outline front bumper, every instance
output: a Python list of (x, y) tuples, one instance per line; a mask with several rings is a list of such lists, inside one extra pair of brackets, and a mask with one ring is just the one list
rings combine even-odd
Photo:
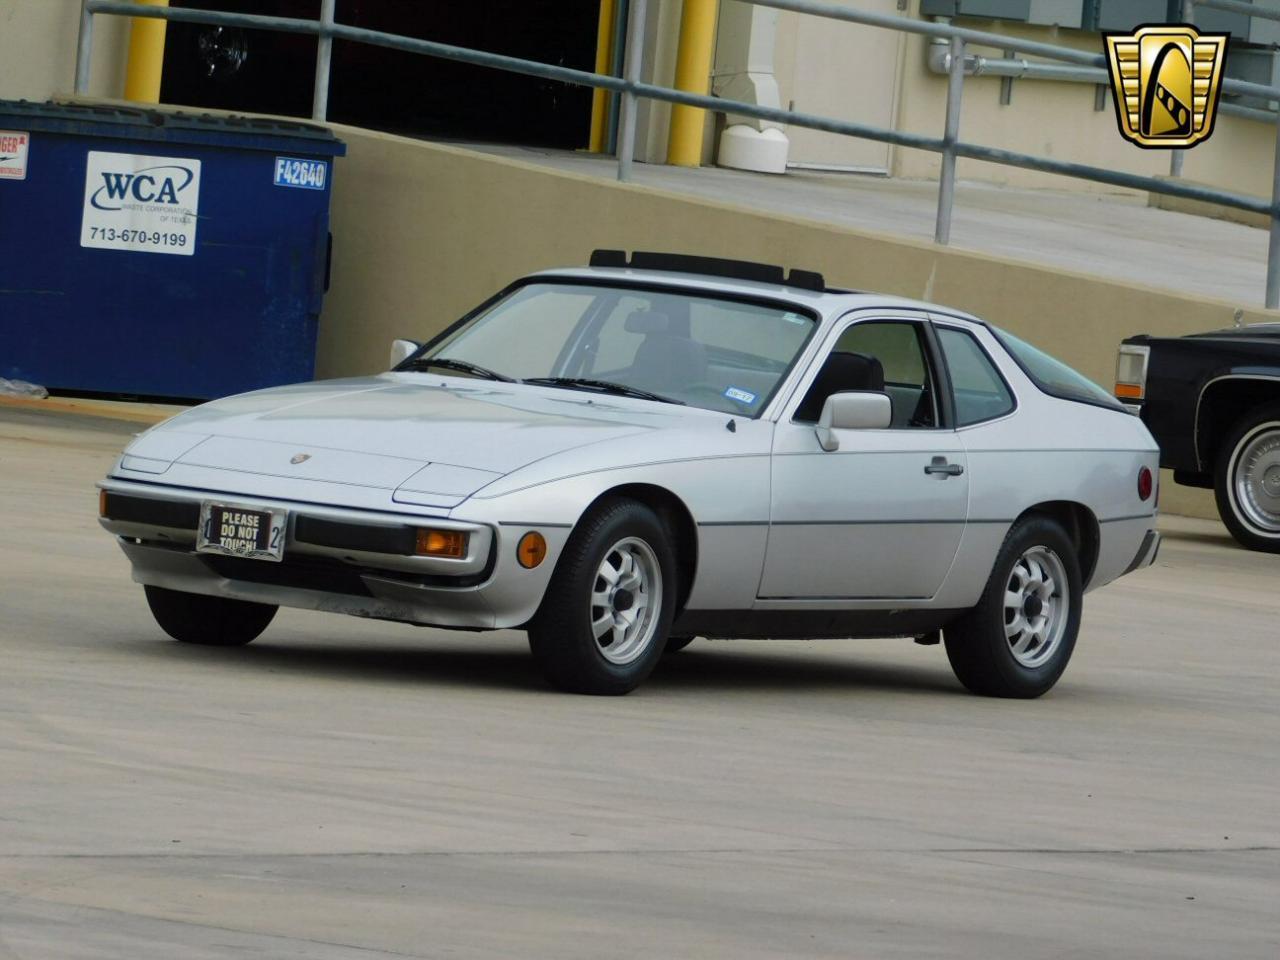
[[(102, 526), (116, 536), (131, 565), (135, 582), (177, 590), (293, 607), (452, 628), (483, 629), (518, 626), (533, 616), (545, 588), (551, 557), (537, 571), (526, 571), (514, 564), (514, 547), (506, 551), (512, 562), (499, 562), (504, 529), (496, 525), (437, 517), (355, 510), (322, 505), (109, 480), (99, 485), (106, 492), (107, 515), (99, 519)], [(256, 509), (282, 509), (289, 515), (282, 563), (195, 552), (200, 505), (205, 499)], [(414, 556), (404, 551), (405, 531), (424, 526), (468, 533), (467, 554), (460, 558)]]

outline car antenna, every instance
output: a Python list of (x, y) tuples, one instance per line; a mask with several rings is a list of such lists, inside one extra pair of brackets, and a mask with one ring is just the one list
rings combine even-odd
[(731, 418), (726, 425), (726, 429), (730, 432), (736, 432), (736, 421)]

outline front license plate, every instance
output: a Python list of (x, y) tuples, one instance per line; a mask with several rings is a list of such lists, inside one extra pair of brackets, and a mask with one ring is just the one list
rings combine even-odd
[(201, 507), (200, 528), (196, 546), (197, 552), (201, 552), (280, 562), (283, 558), (287, 513), (282, 510), (265, 510), (207, 501)]

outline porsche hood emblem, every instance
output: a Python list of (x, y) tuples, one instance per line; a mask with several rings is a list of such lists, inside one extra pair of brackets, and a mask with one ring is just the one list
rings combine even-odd
[(294, 465), (300, 464), (312, 458), (311, 455), (306, 453), (297, 453), (290, 459), (290, 463)]

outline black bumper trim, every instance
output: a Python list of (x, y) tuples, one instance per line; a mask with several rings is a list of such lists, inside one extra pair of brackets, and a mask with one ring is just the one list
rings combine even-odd
[(417, 531), (413, 526), (379, 526), (329, 520), (301, 515), (296, 518), (294, 530), (294, 541), (331, 548), (405, 556), (415, 556)]
[(152, 525), (162, 527), (195, 531), (199, 525), (200, 503), (138, 497), (106, 491), (104, 517), (109, 520)]

